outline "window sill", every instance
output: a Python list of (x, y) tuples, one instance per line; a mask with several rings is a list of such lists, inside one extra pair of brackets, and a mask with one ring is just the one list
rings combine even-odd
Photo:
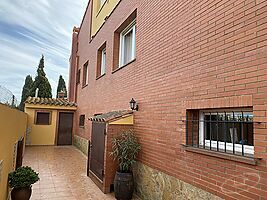
[(136, 61), (136, 59), (134, 59), (129, 62), (125, 64), (120, 67), (119, 67), (112, 71), (112, 74), (127, 66)]
[(105, 73), (101, 75), (96, 78), (96, 80), (97, 80), (103, 77), (104, 75), (105, 77)]
[(209, 150), (193, 147), (185, 145), (181, 145), (184, 146), (185, 150), (190, 152), (197, 153), (205, 155), (219, 158), (244, 163), (252, 165), (257, 165), (257, 161), (258, 159), (246, 157), (244, 157), (237, 155), (229, 154), (221, 152), (220, 152)]

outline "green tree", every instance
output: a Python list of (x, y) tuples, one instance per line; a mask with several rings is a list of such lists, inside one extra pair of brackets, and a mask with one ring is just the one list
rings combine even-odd
[(57, 90), (57, 99), (59, 97), (58, 94), (60, 92), (65, 92), (64, 98), (65, 97), (66, 99), (67, 95), (67, 90), (65, 82), (61, 74), (59, 77), (59, 78)]
[(20, 110), (24, 110), (24, 103), (29, 96), (34, 96), (34, 93), (32, 89), (33, 87), (33, 80), (31, 76), (29, 75), (28, 75), (25, 80), (25, 84), (24, 84), (21, 97), (21, 101), (19, 106)]
[(42, 54), (42, 59), (41, 57), (40, 62), (37, 71), (37, 75), (33, 84), (33, 92), (35, 93), (38, 88), (38, 92), (37, 96), (41, 98), (52, 98), (52, 91), (51, 86), (48, 80), (44, 71), (44, 57)]

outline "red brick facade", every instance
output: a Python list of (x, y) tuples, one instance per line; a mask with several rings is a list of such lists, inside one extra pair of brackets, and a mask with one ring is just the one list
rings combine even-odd
[[(86, 119), (98, 113), (104, 113), (113, 110), (129, 109), (129, 102), (132, 97), (139, 102), (139, 110), (134, 115), (134, 129), (141, 142), (142, 148), (139, 159), (142, 163), (221, 197), (229, 199), (266, 199), (267, 195), (267, 124), (263, 123), (254, 126), (254, 144), (255, 150), (254, 157), (259, 159), (256, 166), (186, 151), (184, 147), (186, 137), (185, 124), (179, 120), (184, 119), (187, 109), (232, 108), (249, 107), (253, 108), (254, 121), (267, 122), (267, 0), (222, 0), (166, 1), (122, 0), (109, 17), (96, 35), (90, 40), (91, 0), (78, 35), (78, 43), (74, 40), (73, 49), (78, 45), (79, 67), (72, 61), (76, 54), (75, 50), (72, 51), (72, 56), (70, 80), (71, 85), (70, 100), (77, 100), (78, 108), (76, 113), (75, 134), (90, 140), (91, 124), (87, 119), (83, 129), (78, 127), (78, 115), (86, 114)], [(136, 38), (136, 60), (128, 65), (114, 72), (114, 33), (122, 24), (137, 8), (136, 25), (137, 29)], [(96, 80), (97, 60), (97, 51), (106, 41), (107, 63), (106, 75)], [(82, 88), (82, 83), (74, 87), (77, 68), (81, 68), (89, 60), (88, 85)]]

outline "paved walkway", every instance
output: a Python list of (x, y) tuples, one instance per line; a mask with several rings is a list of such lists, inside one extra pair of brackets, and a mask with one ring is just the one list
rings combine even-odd
[(25, 155), (23, 165), (31, 166), (35, 171), (39, 172), (40, 181), (33, 185), (33, 191), (31, 200), (113, 200), (115, 199), (113, 194), (103, 194), (101, 190), (94, 184), (90, 178), (86, 176), (86, 166), (87, 160), (85, 156), (79, 151), (72, 146), (62, 147), (45, 146), (43, 147), (26, 147)]

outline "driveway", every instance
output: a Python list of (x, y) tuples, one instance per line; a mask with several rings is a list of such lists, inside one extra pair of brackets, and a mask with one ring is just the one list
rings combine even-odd
[(101, 190), (94, 184), (90, 178), (86, 176), (86, 170), (87, 160), (85, 156), (73, 146), (60, 147), (54, 146), (45, 146), (41, 147), (39, 146), (37, 147), (26, 147), (23, 165), (31, 166), (35, 171), (39, 172), (40, 181), (33, 185), (33, 191), (31, 200), (91, 200), (113, 200), (115, 199), (113, 194), (103, 194)]

